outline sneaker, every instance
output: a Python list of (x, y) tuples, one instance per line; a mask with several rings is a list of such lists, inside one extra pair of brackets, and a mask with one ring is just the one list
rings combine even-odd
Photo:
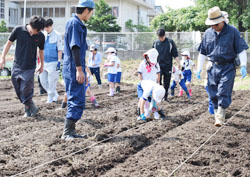
[(71, 135), (63, 135), (62, 134), (61, 139), (67, 141), (71, 141), (75, 139), (75, 137)]
[(57, 92), (56, 94), (53, 98), (53, 102), (57, 102), (58, 100), (59, 94)]
[(98, 89), (102, 89), (102, 85), (98, 85)]
[(107, 96), (113, 97), (115, 95), (107, 94)]
[(160, 116), (158, 112), (154, 112), (154, 119), (159, 119), (160, 117)]

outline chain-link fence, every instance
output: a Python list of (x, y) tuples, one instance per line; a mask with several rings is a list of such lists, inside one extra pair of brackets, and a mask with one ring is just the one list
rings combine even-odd
[[(105, 51), (109, 47), (113, 47), (120, 51), (128, 52), (135, 51), (140, 51), (142, 52), (152, 48), (154, 41), (158, 39), (155, 32), (135, 33), (95, 33), (89, 32), (87, 38), (87, 42), (89, 46), (93, 44), (97, 47), (99, 51)], [(173, 39), (179, 51), (184, 50), (188, 50), (191, 52), (196, 52), (200, 42), (204, 33), (196, 32), (167, 32), (166, 35), (169, 38)], [(0, 49), (1, 51), (5, 43), (8, 39), (9, 33), (0, 33)], [(245, 32), (240, 35), (246, 40), (249, 45), (250, 41), (250, 33)], [(15, 49), (13, 45), (11, 52)]]

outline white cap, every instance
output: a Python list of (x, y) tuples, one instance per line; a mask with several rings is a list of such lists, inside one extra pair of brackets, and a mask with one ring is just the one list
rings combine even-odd
[(184, 51), (180, 54), (183, 56), (188, 56), (186, 57), (190, 58), (190, 52), (188, 51)]
[(90, 51), (94, 51), (96, 49), (95, 45), (91, 45), (90, 47)]
[(106, 51), (105, 53), (116, 53), (116, 52), (115, 48), (111, 47), (109, 47)]
[(165, 90), (163, 86), (157, 84), (154, 88), (152, 94), (154, 100), (158, 103), (160, 103), (163, 98), (165, 95)]
[(159, 54), (157, 50), (154, 48), (151, 49), (147, 51), (147, 52), (143, 54), (143, 56), (147, 55), (149, 58), (150, 62), (156, 64), (157, 63), (157, 59)]

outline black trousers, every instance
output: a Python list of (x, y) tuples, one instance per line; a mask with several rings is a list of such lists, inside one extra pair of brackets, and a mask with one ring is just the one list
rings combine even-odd
[(16, 94), (18, 97), (21, 103), (22, 103), (29, 106), (31, 103), (32, 105), (32, 99), (34, 91), (34, 75), (35, 69), (25, 70), (23, 70), (19, 68), (14, 66), (12, 70), (12, 74), (11, 77), (12, 81)]
[(162, 72), (161, 70), (160, 75), (160, 85), (163, 85), (166, 91), (165, 95), (165, 99), (167, 99), (168, 95), (168, 91), (170, 86), (171, 78), (171, 73), (167, 72)]

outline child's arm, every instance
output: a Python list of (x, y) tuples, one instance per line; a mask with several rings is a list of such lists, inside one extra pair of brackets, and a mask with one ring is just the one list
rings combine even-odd
[(117, 68), (121, 67), (120, 66), (120, 64), (117, 64)]
[(140, 114), (144, 114), (144, 108), (146, 101), (142, 98), (140, 98)]
[(138, 73), (139, 79), (141, 82), (143, 80), (142, 73)]
[(87, 66), (85, 67), (87, 74), (88, 72), (89, 76), (92, 76), (91, 72)]
[(159, 85), (160, 81), (160, 73), (157, 73), (157, 82)]
[(105, 63), (104, 66), (107, 67), (111, 67), (115, 65), (115, 62), (113, 61), (110, 63)]

